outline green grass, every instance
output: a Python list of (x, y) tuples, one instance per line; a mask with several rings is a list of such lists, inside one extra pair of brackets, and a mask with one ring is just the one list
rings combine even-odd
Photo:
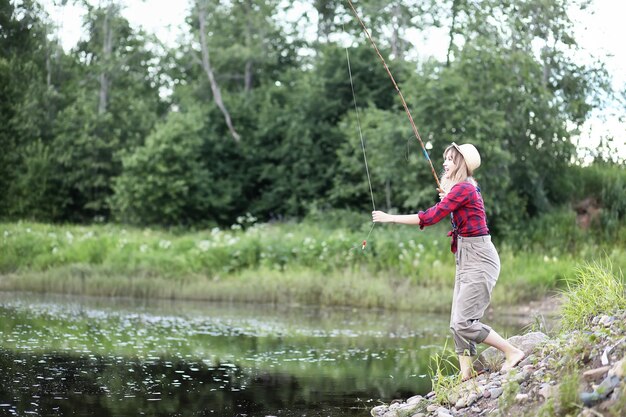
[[(22, 222), (0, 224), (0, 289), (112, 296), (157, 297), (301, 304), (338, 305), (431, 311), (447, 311), (450, 305), (455, 266), (446, 235), (447, 225), (441, 225), (421, 231), (417, 228), (397, 225), (376, 225), (363, 251), (360, 244), (367, 235), (371, 224), (367, 218), (351, 219), (343, 218), (344, 224), (334, 225), (314, 222), (261, 224), (245, 219), (231, 228), (181, 232), (163, 230), (127, 228), (119, 225), (95, 225), (91, 226), (55, 225)], [(502, 262), (502, 271), (493, 296), (494, 306), (515, 304), (542, 297), (565, 283), (565, 277), (570, 276), (581, 259), (597, 257), (600, 250), (592, 245), (582, 247), (578, 252), (522, 249), (517, 245), (496, 240)], [(619, 266), (626, 266), (625, 249), (619, 246), (604, 254)]]
[(450, 405), (452, 396), (455, 394), (455, 389), (461, 384), (462, 378), (459, 372), (458, 359), (454, 351), (447, 347), (447, 340), (441, 353), (436, 353), (430, 357), (429, 371), (432, 389), (435, 394), (434, 399), (437, 403), (444, 405)]
[(573, 279), (567, 281), (567, 289), (563, 293), (565, 301), (562, 307), (562, 324), (563, 331), (585, 328), (593, 317), (602, 314), (609, 314), (614, 311), (626, 308), (626, 288), (621, 270), (615, 273), (609, 259), (603, 262), (596, 261), (584, 264), (577, 269), (577, 273)]

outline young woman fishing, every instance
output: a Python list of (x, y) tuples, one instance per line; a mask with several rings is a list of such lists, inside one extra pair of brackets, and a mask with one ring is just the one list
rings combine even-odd
[(500, 270), (500, 259), (489, 234), (483, 200), (478, 185), (472, 176), (474, 171), (480, 166), (481, 159), (477, 149), (471, 144), (457, 145), (453, 142), (444, 152), (441, 201), (425, 211), (409, 215), (393, 215), (380, 211), (372, 211), (373, 222), (417, 225), (421, 228), (435, 224), (451, 215), (453, 229), (449, 234), (452, 238), (452, 251), (455, 255), (456, 263), (455, 283), (452, 303), (450, 327), (452, 331), (462, 379), (467, 380), (473, 376), (472, 357), (476, 355), (476, 344), (483, 342), (504, 352), (505, 360), (501, 373), (507, 372), (518, 364), (524, 357), (524, 352), (510, 344), (491, 328), (480, 321), (489, 305), (492, 291), (497, 281)]

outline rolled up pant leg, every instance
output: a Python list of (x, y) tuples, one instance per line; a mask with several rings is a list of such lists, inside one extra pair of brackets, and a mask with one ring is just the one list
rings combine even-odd
[(491, 331), (490, 327), (480, 322), (490, 302), (492, 291), (499, 275), (500, 265), (498, 254), (490, 240), (489, 236), (474, 238), (460, 238), (457, 253), (457, 269), (450, 326), (454, 337), (455, 350), (458, 355), (476, 355), (476, 343), (482, 343)]

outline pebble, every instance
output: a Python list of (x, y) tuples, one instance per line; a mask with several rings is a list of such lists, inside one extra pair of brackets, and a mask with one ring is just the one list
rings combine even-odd
[(409, 398), (406, 402), (408, 404), (416, 404), (420, 402), (423, 398), (423, 397), (419, 395), (415, 395), (415, 396)]
[(503, 388), (499, 387), (501, 388), (495, 388), (490, 390), (491, 398), (495, 398), (494, 399), (498, 398), (502, 395), (504, 391)]
[(520, 394), (517, 394), (515, 399), (516, 399), (517, 402), (523, 402), (527, 400), (528, 400), (529, 396), (528, 394), (518, 393)]
[(444, 407), (441, 407), (437, 409), (437, 416), (440, 417), (452, 417), (452, 415), (449, 410)]
[(583, 377), (584, 379), (592, 381), (597, 379), (600, 377), (604, 376), (604, 375), (610, 368), (610, 366), (604, 366), (602, 367), (589, 370), (588, 370), (583, 373)]
[(388, 406), (384, 405), (379, 405), (381, 406), (377, 406), (371, 409), (370, 413), (372, 416), (373, 417), (377, 417), (381, 416), (387, 412), (388, 408)]
[(614, 375), (621, 379), (623, 379), (625, 374), (626, 362), (626, 357), (624, 357), (624, 358), (617, 362), (609, 372), (609, 375)]

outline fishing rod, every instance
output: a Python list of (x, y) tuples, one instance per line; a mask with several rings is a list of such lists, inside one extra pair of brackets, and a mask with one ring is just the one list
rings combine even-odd
[[(364, 31), (382, 63), (394, 86), (400, 98), (411, 125), (414, 133), (421, 146), (424, 155), (430, 166), (432, 174), (436, 182), (438, 190), (441, 190), (441, 185), (431, 160), (419, 133), (404, 97), (393, 76), (386, 62), (372, 38), (364, 23), (358, 14), (351, 0), (347, 0), (349, 5)], [(365, 240), (363, 246), (365, 248)]]

